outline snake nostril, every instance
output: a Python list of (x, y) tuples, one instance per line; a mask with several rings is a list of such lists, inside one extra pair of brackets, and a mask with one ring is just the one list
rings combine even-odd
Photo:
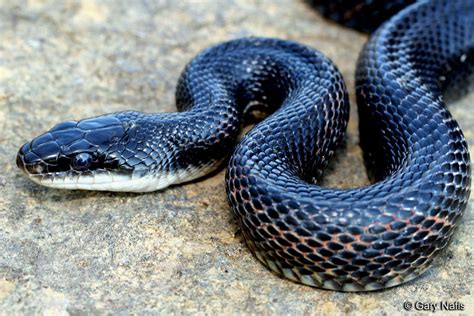
[(44, 163), (40, 162), (35, 162), (37, 163), (31, 164), (23, 163), (22, 170), (24, 170), (27, 174), (34, 175), (42, 174), (46, 169), (46, 165)]
[(16, 163), (19, 168), (24, 172), (28, 174), (39, 174), (43, 173), (47, 169), (46, 165), (42, 159), (37, 155), (31, 151), (31, 147), (30, 143), (25, 143), (19, 150), (16, 157)]
[(39, 164), (38, 164), (34, 166), (33, 167), (33, 168), (35, 172), (35, 173), (40, 174), (45, 170), (45, 167), (43, 165)]

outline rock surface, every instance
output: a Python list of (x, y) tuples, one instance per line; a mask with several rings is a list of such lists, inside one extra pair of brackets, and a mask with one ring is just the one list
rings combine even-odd
[[(66, 314), (101, 313), (194, 313), (311, 314), (334, 315), (349, 313), (379, 315), (404, 313), (403, 302), (462, 302), (467, 315), (473, 313), (473, 200), (453, 243), (428, 272), (413, 282), (390, 290), (364, 294), (342, 293), (315, 289), (283, 280), (267, 271), (251, 254), (244, 244), (226, 201), (222, 171), (201, 181), (150, 194), (122, 194), (53, 190), (35, 185), (21, 175), (14, 162), (17, 149), (23, 143), (58, 122), (127, 109), (146, 111), (174, 111), (174, 86), (182, 68), (196, 53), (212, 44), (244, 36), (272, 36), (294, 40), (318, 48), (335, 62), (343, 73), (352, 94), (355, 61), (367, 37), (323, 19), (303, 2), (287, 0), (269, 1), (137, 1), (0, 1), (0, 214), (0, 314), (31, 313)], [(358, 144), (356, 111), (353, 106), (346, 147), (341, 149), (324, 180), (326, 186), (348, 187), (368, 184)], [(474, 100), (472, 94), (450, 107), (469, 140), (470, 146), (474, 146), (474, 114), (469, 106)]]

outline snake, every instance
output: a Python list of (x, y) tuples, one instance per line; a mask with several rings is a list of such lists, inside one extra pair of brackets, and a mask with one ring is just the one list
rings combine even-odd
[[(178, 81), (176, 91), (177, 113), (144, 113), (131, 110), (61, 123), (20, 147), (16, 159), (17, 166), (35, 183), (52, 188), (140, 192), (155, 191), (199, 178), (227, 163), (225, 186), (230, 206), (247, 245), (256, 258), (277, 275), (309, 286), (339, 291), (369, 291), (389, 288), (411, 280), (428, 270), (439, 253), (449, 245), (460, 223), (470, 196), (470, 158), (466, 140), (458, 124), (447, 109), (444, 94), (450, 83), (456, 84), (460, 79), (455, 69), (466, 69), (474, 48), (474, 5), (471, 0), (436, 0), (432, 1), (407, 1), (396, 8), (396, 13), (379, 27), (367, 24), (359, 28), (373, 31), (358, 58), (356, 74), (356, 88), (361, 146), (371, 184), (349, 189), (323, 187), (317, 184), (329, 160), (344, 140), (349, 117), (349, 102), (347, 90), (341, 74), (331, 60), (315, 49), (296, 42), (274, 38), (252, 37), (234, 39), (205, 49), (187, 64)], [(364, 19), (356, 14), (369, 12), (356, 5), (345, 14), (335, 14), (341, 1), (333, 1), (322, 13), (349, 25)], [(266, 116), (239, 140), (239, 134), (243, 126), (258, 119), (262, 115)]]

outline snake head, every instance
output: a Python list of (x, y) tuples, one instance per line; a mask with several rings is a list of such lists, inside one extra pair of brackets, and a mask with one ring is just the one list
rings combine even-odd
[(130, 180), (136, 175), (138, 168), (130, 164), (131, 157), (127, 157), (127, 145), (131, 131), (131, 123), (123, 120), (118, 114), (111, 114), (77, 121), (68, 121), (60, 123), (48, 131), (22, 146), (19, 151), (16, 160), (18, 167), (26, 173), (33, 181), (45, 186), (56, 188), (122, 191), (126, 181), (130, 186)]

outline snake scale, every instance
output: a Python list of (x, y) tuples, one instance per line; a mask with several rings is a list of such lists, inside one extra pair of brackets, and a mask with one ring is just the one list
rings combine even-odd
[[(384, 2), (395, 3), (397, 13), (371, 35), (358, 60), (356, 79), (361, 145), (372, 184), (362, 188), (338, 189), (319, 187), (316, 182), (336, 149), (343, 139), (349, 116), (348, 95), (341, 75), (333, 63), (318, 51), (295, 42), (269, 38), (246, 38), (229, 41), (204, 50), (187, 65), (177, 85), (176, 102), (179, 112), (151, 114), (127, 111), (76, 121), (63, 122), (20, 148), (16, 163), (34, 182), (55, 188), (145, 192), (156, 190), (201, 177), (216, 168), (230, 157), (225, 180), (228, 199), (249, 248), (264, 265), (279, 275), (311, 286), (342, 291), (370, 291), (394, 286), (410, 280), (427, 270), (438, 253), (447, 246), (460, 222), (470, 195), (470, 159), (466, 141), (458, 125), (445, 106), (443, 94), (447, 82), (456, 77), (452, 65), (463, 66), (471, 59), (474, 42), (474, 5), (471, 0), (397, 1)], [(345, 14), (336, 14), (341, 1), (335, 1), (330, 5), (320, 5), (324, 14), (350, 25), (357, 22), (357, 13), (364, 6), (355, 6)], [(256, 109), (270, 115), (249, 131), (233, 150), (241, 127)], [(376, 25), (364, 24), (359, 29), (374, 29)]]

